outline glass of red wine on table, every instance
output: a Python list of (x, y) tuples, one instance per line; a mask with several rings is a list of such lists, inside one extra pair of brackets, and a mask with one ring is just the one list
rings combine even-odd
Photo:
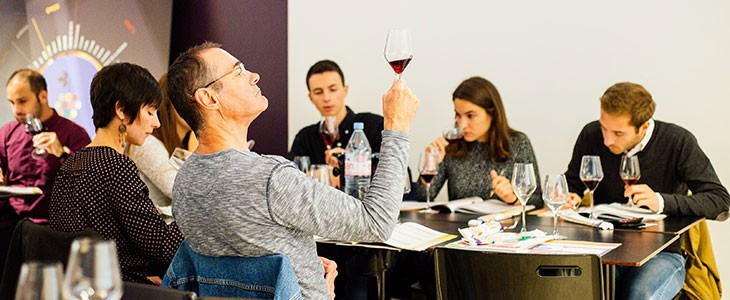
[(585, 155), (582, 158), (579, 176), (581, 180), (589, 191), (590, 209), (590, 218), (593, 219), (595, 218), (594, 211), (594, 192), (604, 176), (602, 169), (601, 161), (599, 156)]
[(320, 122), (319, 127), (319, 133), (323, 140), (327, 149), (331, 149), (334, 142), (339, 136), (338, 125), (336, 120), (336, 116), (324, 116)]
[[(627, 187), (633, 185), (637, 183), (641, 176), (640, 168), (639, 163), (638, 156), (632, 155), (623, 155), (621, 160), (620, 169), (620, 174), (621, 178), (625, 183)], [(628, 199), (628, 206), (634, 206), (634, 203), (630, 196)]]
[(430, 205), (431, 198), (430, 191), (430, 187), (432, 182), (434, 178), (438, 172), (439, 158), (439, 151), (429, 146), (424, 153), (420, 155), (419, 162), (419, 166), (420, 180), (426, 184), (427, 205), (425, 209), (418, 212), (425, 213), (438, 213), (438, 211), (432, 209)]
[(384, 53), (385, 58), (388, 62), (396, 74), (396, 78), (400, 80), (402, 72), (403, 72), (413, 58), (413, 53), (411, 37), (409, 31), (405, 29), (390, 29), (388, 32)]

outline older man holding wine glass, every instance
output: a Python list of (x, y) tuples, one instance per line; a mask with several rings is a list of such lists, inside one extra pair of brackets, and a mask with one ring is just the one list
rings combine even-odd
[[(595, 203), (625, 202), (627, 197), (633, 205), (644, 206), (657, 214), (698, 216), (714, 219), (729, 209), (730, 199), (727, 190), (721, 183), (709, 159), (701, 149), (695, 137), (687, 130), (677, 125), (652, 119), (656, 104), (648, 91), (638, 84), (623, 82), (609, 87), (600, 99), (600, 117), (583, 128), (577, 139), (566, 175), (571, 193), (570, 206), (580, 201), (579, 194), (587, 187), (591, 189), (591, 198), (595, 197)], [(685, 279), (685, 259), (680, 253), (680, 238), (640, 268), (622, 267), (617, 268), (617, 299), (670, 299), (680, 290)], [(597, 172), (596, 166), (602, 167), (601, 172)], [(641, 173), (637, 167), (641, 160)]]

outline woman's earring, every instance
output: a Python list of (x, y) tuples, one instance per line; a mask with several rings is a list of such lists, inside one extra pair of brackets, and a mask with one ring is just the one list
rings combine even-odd
[(124, 124), (120, 124), (118, 128), (119, 134), (120, 144), (123, 150), (124, 149), (125, 149), (127, 145), (127, 129), (125, 125)]

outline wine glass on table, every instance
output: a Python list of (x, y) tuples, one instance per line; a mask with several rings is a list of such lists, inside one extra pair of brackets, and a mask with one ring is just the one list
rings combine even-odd
[(427, 205), (425, 209), (418, 212), (425, 213), (438, 213), (438, 211), (432, 209), (430, 205), (431, 198), (430, 191), (430, 187), (432, 182), (434, 178), (438, 172), (439, 158), (439, 153), (437, 149), (433, 149), (432, 147), (428, 147), (419, 159), (419, 168), (420, 178), (426, 185)]
[[(25, 130), (29, 135), (34, 136), (43, 132), (43, 125), (40, 119), (32, 114), (27, 114), (26, 117)], [(41, 148), (35, 148), (31, 153), (31, 157), (35, 159), (44, 159), (48, 153), (47, 149)]]
[(594, 211), (594, 192), (600, 182), (604, 177), (602, 169), (601, 161), (599, 156), (583, 155), (581, 163), (579, 177), (589, 191), (590, 209), (590, 217), (591, 219), (595, 218)]
[(311, 173), (309, 173), (310, 169), (311, 163), (310, 157), (306, 156), (295, 156), (294, 158), (293, 156), (293, 161), (299, 170), (308, 175)]
[(63, 276), (62, 275), (62, 268), (61, 264), (57, 262), (53, 263), (48, 263), (33, 261), (23, 263), (17, 285), (16, 293), (14, 299), (19, 300), (60, 300), (61, 298)]
[(566, 177), (562, 174), (558, 175), (546, 175), (545, 182), (543, 188), (543, 199), (553, 213), (554, 229), (552, 234), (554, 239), (565, 239), (565, 237), (558, 234), (557, 221), (561, 207), (566, 203), (569, 197), (569, 192)]
[(319, 133), (323, 140), (327, 149), (330, 150), (334, 142), (339, 137), (338, 124), (337, 126), (336, 116), (324, 116), (320, 122), (319, 127)]
[[(621, 178), (628, 187), (637, 183), (641, 176), (640, 168), (639, 163), (638, 156), (632, 155), (623, 155), (621, 159), (620, 170), (620, 174)], [(630, 207), (634, 205), (633, 201), (630, 196), (627, 203)]]
[(522, 206), (522, 227), (520, 232), (527, 232), (526, 228), (525, 207), (530, 197), (535, 191), (537, 187), (537, 183), (533, 165), (532, 163), (515, 163), (511, 181), (512, 188), (519, 201)]
[(119, 300), (122, 295), (122, 283), (116, 249), (116, 245), (114, 241), (104, 241), (85, 238), (75, 240), (72, 244), (71, 250), (63, 284), (63, 289), (64, 299), (77, 299), (81, 300), (92, 299)]
[(411, 36), (409, 31), (405, 29), (391, 29), (388, 31), (384, 53), (385, 58), (388, 62), (396, 74), (396, 79), (400, 79), (403, 72), (413, 58), (413, 50)]

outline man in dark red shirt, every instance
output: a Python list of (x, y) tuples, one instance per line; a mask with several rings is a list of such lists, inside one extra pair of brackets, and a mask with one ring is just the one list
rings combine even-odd
[[(47, 224), (49, 216), (49, 204), (46, 196), (50, 196), (58, 169), (69, 154), (85, 146), (91, 141), (84, 129), (75, 123), (58, 115), (49, 105), (46, 81), (40, 73), (29, 69), (21, 69), (12, 74), (6, 84), (7, 98), (11, 106), (15, 119), (0, 128), (0, 184), (10, 186), (19, 186), (38, 187), (43, 191), (43, 195), (33, 196), (0, 198), (0, 269), (4, 264), (5, 256), (15, 223), (21, 218), (27, 217), (35, 223)], [(26, 130), (25, 125), (28, 113), (39, 118), (43, 126), (43, 132), (31, 136)], [(46, 149), (48, 153), (45, 157), (36, 159), (30, 155), (34, 148)]]

